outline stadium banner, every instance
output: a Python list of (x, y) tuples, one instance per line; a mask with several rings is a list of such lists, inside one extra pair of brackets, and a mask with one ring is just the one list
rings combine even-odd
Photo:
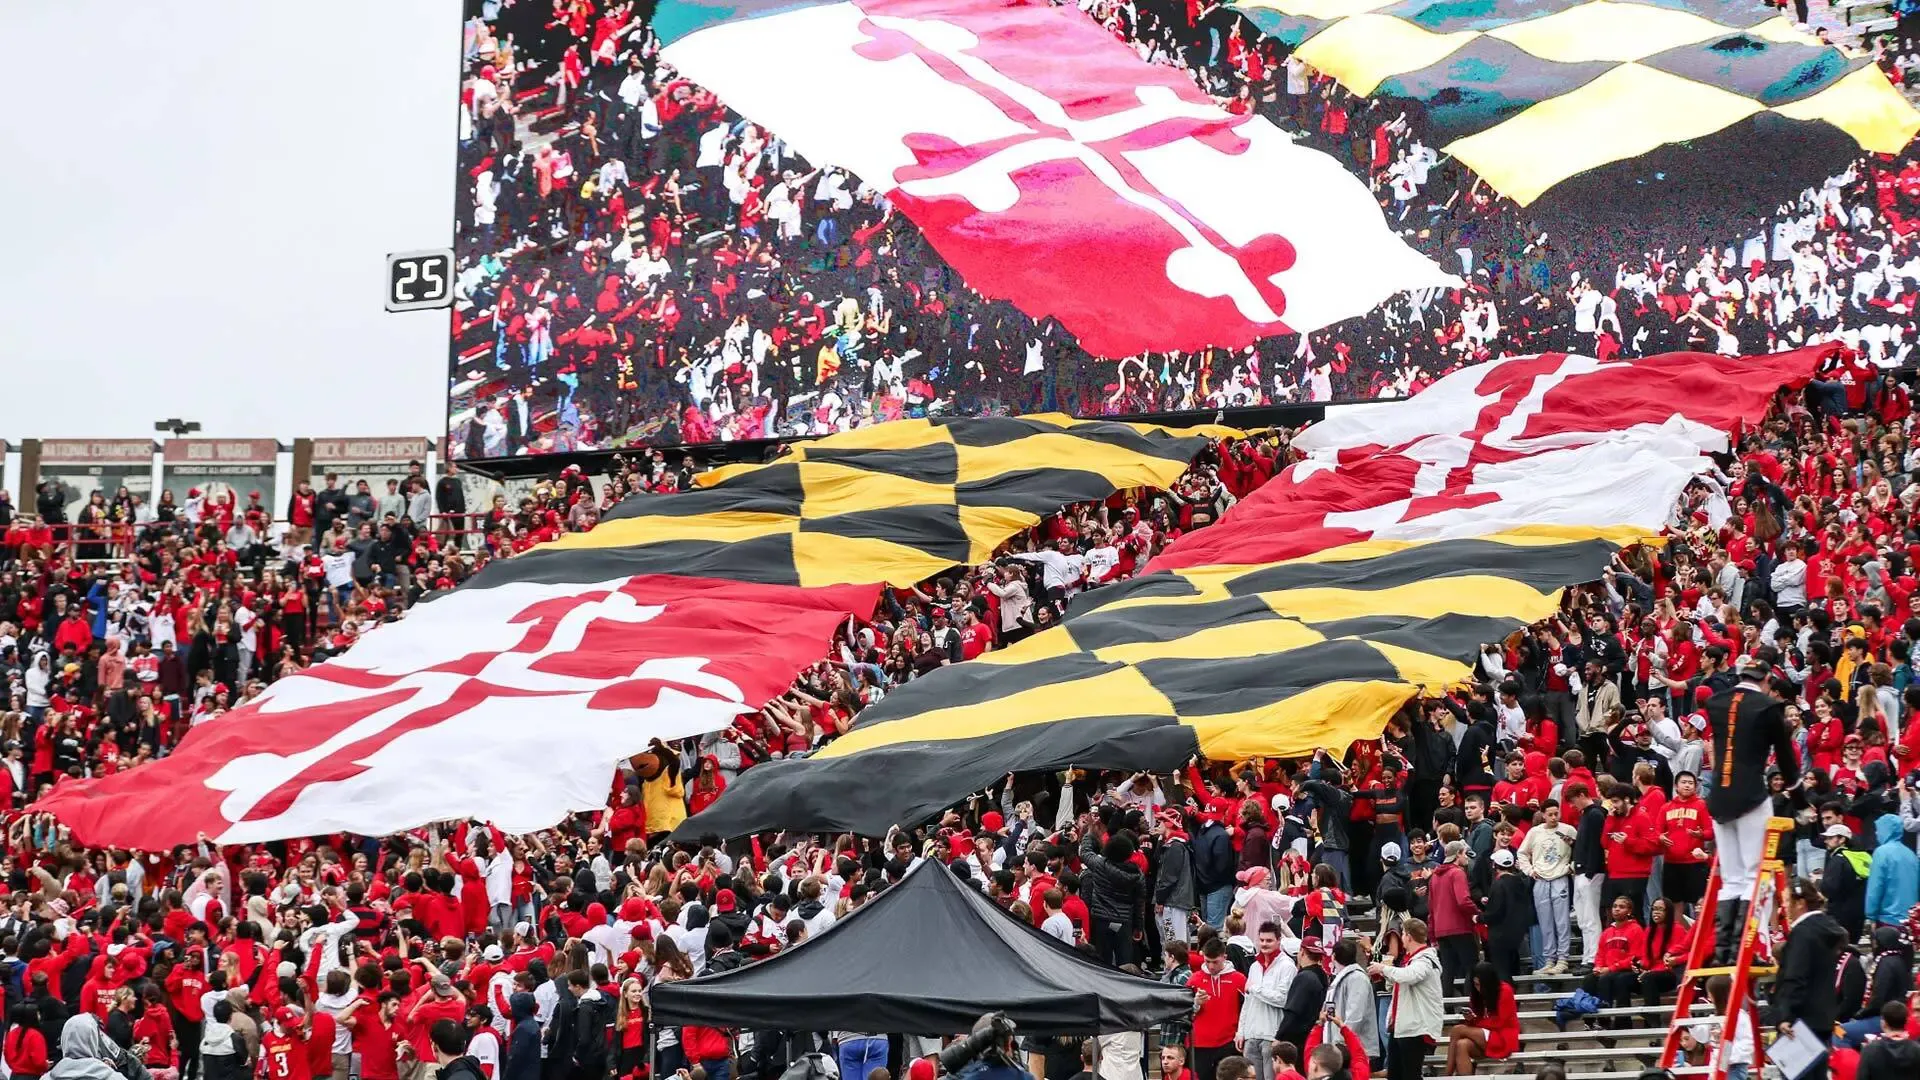
[(192, 502), (203, 502), (208, 508), (224, 504), (239, 513), (258, 506), (269, 521), (276, 517), (275, 508), (280, 506), (276, 483), (277, 440), (270, 438), (244, 439), (167, 439), (162, 454), (162, 490), (181, 508)]
[(351, 492), (362, 480), (368, 484), (370, 495), (386, 495), (389, 480), (399, 490), (410, 476), (426, 477), (425, 468), (431, 441), (424, 437), (398, 437), (394, 438), (316, 438), (312, 440), (308, 481), (316, 491), (325, 490), (330, 475)]
[(47, 439), (40, 442), (39, 466), (35, 483), (37, 495), (46, 490), (58, 491), (65, 520), (71, 523), (96, 491), (110, 505), (122, 491), (143, 504), (152, 501), (152, 468), (156, 445), (149, 439)]

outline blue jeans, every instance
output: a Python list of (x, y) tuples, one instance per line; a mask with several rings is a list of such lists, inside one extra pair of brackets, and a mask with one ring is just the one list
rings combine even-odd
[(725, 1057), (717, 1059), (703, 1059), (698, 1063), (705, 1071), (707, 1080), (729, 1080), (730, 1075), (731, 1059)]
[(1845, 1022), (1841, 1026), (1843, 1033), (1840, 1040), (1843, 1046), (1858, 1050), (1864, 1045), (1867, 1036), (1880, 1034), (1882, 1027), (1882, 1020), (1878, 1016)]
[(1567, 876), (1550, 880), (1535, 880), (1533, 893), (1537, 924), (1541, 933), (1541, 954), (1548, 964), (1567, 959), (1570, 944), (1571, 882)]
[(1226, 918), (1230, 911), (1234, 890), (1232, 886), (1227, 886), (1201, 896), (1201, 909), (1203, 922), (1217, 929), (1223, 928)]
[(883, 1037), (868, 1037), (845, 1040), (838, 1046), (838, 1060), (841, 1080), (866, 1080), (872, 1071), (887, 1064), (889, 1049), (888, 1039)]

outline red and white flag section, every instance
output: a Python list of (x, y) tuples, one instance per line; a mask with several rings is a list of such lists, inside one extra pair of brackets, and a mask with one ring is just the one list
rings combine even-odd
[(344, 831), (380, 836), (449, 818), (480, 818), (516, 833), (550, 826), (571, 811), (605, 806), (614, 763), (662, 741), (714, 731), (787, 689), (796, 673), (823, 655), (835, 629), (850, 613), (872, 611), (878, 586), (804, 589), (674, 577), (638, 577), (598, 583), (469, 586), (415, 607), (404, 621), (374, 630), (341, 657), (276, 682), (256, 702), (195, 727), (169, 757), (107, 778), (63, 783), (32, 809), (56, 814), (82, 844), (160, 850), (203, 833), (224, 844)]
[(1228, 114), (1176, 69), (1148, 62), (1073, 7), (1021, 0), (859, 0), (852, 2), (665, 0), (654, 20), (666, 61), (817, 165), (842, 166), (876, 189), (913, 220), (973, 289), (1012, 302), (1035, 317), (1054, 315), (1096, 356), (1246, 344), (1276, 333), (1311, 330), (1366, 312), (1397, 291), (1459, 283), (1392, 233), (1370, 191), (1330, 156), (1298, 145), (1264, 118)]
[(1658, 531), (1691, 479), (1712, 467), (1707, 454), (1728, 448), (1727, 432), (1761, 417), (1781, 386), (1802, 386), (1837, 345), (1745, 358), (1689, 353), (1605, 362), (1577, 355), (1551, 354), (1498, 360), (1452, 372), (1407, 402), (1340, 406), (1295, 438), (1294, 446), (1308, 455), (1235, 506), (1216, 526), (1181, 538), (1148, 564), (1148, 571), (1217, 563), (1242, 564), (1278, 561), (1365, 539), (1459, 539), (1533, 525)]

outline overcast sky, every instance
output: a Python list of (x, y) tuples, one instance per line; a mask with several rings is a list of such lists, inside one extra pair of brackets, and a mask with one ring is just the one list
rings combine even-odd
[(460, 0), (335, 0), (319, 5), (254, 0), (61, 0), (0, 3), (1, 86), (10, 105), (0, 113), (0, 205), (7, 209), (0, 267), (0, 438), (138, 436), (167, 416), (201, 421), (208, 436), (425, 436), (442, 430), (447, 324), (444, 311), (387, 315), (381, 305), (385, 253), (450, 243), (460, 35)]

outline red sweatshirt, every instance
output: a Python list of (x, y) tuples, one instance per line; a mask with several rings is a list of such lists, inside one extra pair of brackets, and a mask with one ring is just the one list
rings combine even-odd
[(1704, 849), (1711, 836), (1711, 825), (1705, 802), (1697, 794), (1687, 799), (1676, 798), (1667, 802), (1664, 808), (1662, 836), (1671, 842), (1663, 849), (1668, 864), (1696, 864), (1706, 861)]
[(85, 953), (87, 942), (83, 934), (71, 933), (63, 946), (45, 956), (29, 962), (23, 979), (23, 985), (31, 987), (34, 974), (41, 972), (46, 973), (50, 993), (58, 1000), (65, 1001), (61, 991), (62, 975), (67, 966)]
[(20, 1078), (38, 1076), (46, 1072), (49, 1067), (48, 1049), (43, 1035), (33, 1026), (16, 1025), (7, 1032), (4, 1042), (4, 1060), (12, 1075)]
[(1231, 1044), (1235, 1040), (1246, 982), (1244, 975), (1229, 966), (1225, 971), (1215, 974), (1202, 966), (1190, 975), (1188, 986), (1207, 995), (1205, 1003), (1200, 1006), (1192, 1024), (1192, 1044), (1197, 1048), (1215, 1048)]
[(1601, 934), (1597, 950), (1594, 968), (1601, 973), (1625, 970), (1631, 967), (1633, 960), (1644, 956), (1646, 947), (1646, 929), (1637, 922), (1629, 921), (1625, 924), (1617, 923), (1610, 924)]
[(184, 1018), (193, 1023), (200, 1023), (204, 1021), (201, 999), (207, 989), (206, 977), (193, 962), (187, 961), (175, 966), (169, 974), (166, 983), (166, 989), (175, 1008)]
[(1624, 818), (1610, 815), (1606, 821), (1603, 843), (1609, 877), (1620, 879), (1644, 879), (1650, 875), (1652, 860), (1660, 851), (1657, 841), (1658, 829), (1642, 807), (1635, 807)]

